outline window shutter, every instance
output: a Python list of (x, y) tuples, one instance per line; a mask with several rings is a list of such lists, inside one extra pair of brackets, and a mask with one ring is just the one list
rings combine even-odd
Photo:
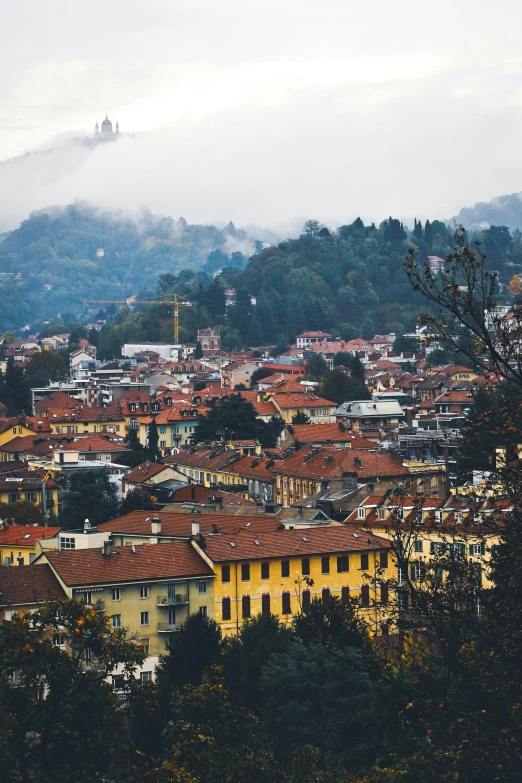
[(485, 555), (485, 544), (483, 541), (480, 546), (481, 548), (481, 555)]
[(262, 614), (270, 614), (271, 612), (271, 608), (270, 595), (268, 594), (263, 594), (262, 597)]
[(250, 618), (250, 596), (243, 596), (242, 599), (242, 615), (243, 619), (247, 619)]
[(361, 602), (363, 607), (368, 607), (370, 604), (370, 590), (369, 585), (362, 585), (361, 588)]
[(342, 605), (347, 605), (349, 602), (350, 592), (350, 588), (347, 586), (343, 586), (341, 592)]
[(223, 598), (222, 603), (222, 617), (223, 621), (231, 620), (231, 603), (230, 598)]
[(384, 604), (388, 604), (389, 598), (389, 587), (387, 582), (382, 582), (381, 585), (381, 603)]
[(310, 601), (311, 603), (310, 594), (310, 590), (304, 590), (302, 593), (302, 608), (303, 612), (308, 611), (310, 607)]
[(435, 544), (434, 542), (430, 542), (430, 553), (433, 554), (435, 553)]
[(325, 587), (322, 591), (322, 598), (323, 604), (327, 605), (329, 603), (330, 597), (330, 589)]
[(469, 555), (473, 555), (473, 545), (470, 544), (469, 547)]
[(411, 564), (410, 566), (410, 570), (411, 580), (414, 581), (416, 580), (416, 566), (415, 564)]
[(458, 545), (459, 551), (459, 553), (463, 558), (465, 554), (465, 544), (462, 543)]

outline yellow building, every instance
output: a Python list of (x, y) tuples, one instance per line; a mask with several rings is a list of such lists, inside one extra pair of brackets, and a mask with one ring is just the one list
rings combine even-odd
[[(13, 417), (6, 419), (0, 419), (0, 447), (14, 439), (27, 436), (34, 436), (38, 433), (37, 425), (33, 427), (32, 423), (24, 417)], [(44, 431), (49, 432), (49, 430), (46, 426)]]
[(0, 473), (0, 503), (9, 505), (22, 501), (35, 504), (47, 514), (58, 514), (59, 504), (59, 488), (52, 478), (47, 477), (45, 471), (18, 469), (10, 471), (6, 465), (2, 465)]
[[(422, 570), (422, 563), (427, 562), (437, 553), (445, 551), (453, 552), (471, 561), (480, 571), (482, 584), (485, 588), (490, 585), (487, 566), (491, 556), (491, 549), (500, 543), (499, 532), (488, 525), (488, 517), (494, 512), (496, 516), (510, 510), (509, 504), (499, 503), (492, 499), (473, 501), (459, 497), (417, 499), (410, 497), (401, 498), (369, 496), (348, 517), (344, 522), (368, 529), (374, 534), (392, 541), (396, 539), (398, 529), (403, 531), (408, 548), (408, 557), (414, 579)], [(405, 580), (407, 575), (399, 573), (399, 581)]]
[[(361, 615), (369, 625), (372, 633), (380, 633), (382, 622), (386, 619), (388, 602), (393, 599), (386, 580), (396, 578), (396, 570), (389, 555), (391, 542), (362, 531), (337, 526), (333, 527), (273, 531), (261, 533), (244, 530), (236, 534), (202, 535), (192, 540), (193, 547), (215, 572), (214, 595), (214, 618), (220, 625), (224, 635), (235, 635), (246, 620), (260, 613), (273, 614), (290, 624), (293, 614), (305, 611), (313, 599), (327, 600), (333, 595), (348, 603), (349, 596), (359, 599)], [(378, 586), (370, 581), (372, 577), (378, 578)]]
[(125, 627), (130, 635), (140, 640), (148, 656), (141, 670), (142, 679), (152, 679), (155, 666), (168, 645), (171, 634), (176, 632), (191, 613), (199, 612), (212, 617), (214, 573), (186, 540), (170, 543), (115, 547), (107, 543), (102, 547), (74, 550), (45, 551), (39, 560), (48, 562), (67, 596), (82, 600), (110, 618), (113, 627)]
[(41, 540), (54, 538), (60, 532), (61, 528), (29, 525), (20, 525), (6, 524), (2, 522), (2, 527), (0, 530), (0, 560), (2, 566), (9, 566), (28, 565), (34, 562), (37, 556), (37, 545)]

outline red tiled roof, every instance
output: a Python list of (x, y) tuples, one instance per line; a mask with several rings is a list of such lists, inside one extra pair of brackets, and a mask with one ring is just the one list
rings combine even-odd
[(34, 547), (36, 540), (49, 539), (57, 535), (63, 529), (60, 527), (52, 527), (28, 525), (9, 525), (4, 529), (0, 531), (0, 545), (4, 545)]
[(223, 506), (231, 505), (256, 506), (253, 502), (244, 498), (240, 495), (230, 492), (219, 490), (211, 490), (202, 486), (193, 484), (193, 485), (181, 487), (175, 491), (169, 503), (174, 503), (193, 502), (201, 504), (211, 503), (213, 497), (221, 498)]
[[(118, 534), (152, 535), (151, 530), (151, 520), (153, 516), (159, 517), (162, 525), (161, 535), (169, 537), (189, 538), (191, 534), (191, 525), (192, 521), (198, 521), (202, 532), (212, 533), (214, 524), (219, 531), (236, 532), (244, 528), (261, 531), (278, 529), (279, 523), (278, 518), (271, 516), (263, 517), (246, 515), (239, 518), (217, 514), (206, 514), (197, 515), (190, 512), (179, 512), (161, 511), (153, 513), (149, 511), (133, 511), (126, 515), (98, 526), (100, 530)], [(208, 489), (208, 497), (212, 494)]]
[(147, 462), (142, 463), (126, 474), (122, 477), (122, 481), (129, 483), (135, 483), (137, 484), (145, 482), (164, 471), (169, 469), (170, 466), (159, 463), (152, 463), (147, 461)]
[(187, 540), (160, 544), (145, 544), (134, 546), (134, 552), (131, 546), (114, 547), (112, 556), (103, 555), (99, 548), (93, 549), (48, 551), (45, 555), (52, 567), (67, 586), (71, 586), (125, 582), (139, 582), (147, 580), (176, 578), (195, 575), (212, 575), (212, 571), (202, 558), (198, 555)]
[(214, 562), (223, 562), (319, 554), (389, 549), (392, 545), (389, 541), (362, 530), (336, 526), (326, 527), (318, 528), (292, 529), (261, 533), (244, 530), (233, 536), (224, 534), (217, 536), (205, 536), (205, 553)]
[(48, 600), (65, 598), (65, 593), (49, 565), (39, 563), (28, 566), (17, 566), (0, 568), (0, 605), (5, 607), (36, 604)]
[(337, 405), (335, 402), (324, 399), (308, 393), (301, 394), (287, 393), (282, 394), (270, 391), (271, 396), (277, 406), (284, 409), (295, 409), (323, 407), (332, 407), (336, 409)]
[(55, 447), (54, 451), (77, 451), (81, 453), (94, 452), (121, 452), (129, 450), (129, 446), (121, 439), (116, 440), (100, 435), (91, 435), (93, 436), (79, 437), (72, 442)]
[(292, 425), (293, 437), (302, 444), (317, 443), (327, 443), (327, 441), (349, 443), (353, 449), (370, 449), (375, 450), (376, 446), (373, 442), (369, 441), (354, 431), (340, 428), (338, 423), (327, 423), (325, 424), (314, 424)]
[(374, 451), (351, 449), (340, 450), (333, 448), (317, 448), (315, 456), (309, 448), (302, 448), (291, 456), (274, 464), (272, 471), (277, 474), (289, 474), (307, 478), (342, 478), (343, 472), (355, 472), (360, 480), (373, 477), (391, 477), (409, 475), (410, 471), (396, 458), (391, 454)]

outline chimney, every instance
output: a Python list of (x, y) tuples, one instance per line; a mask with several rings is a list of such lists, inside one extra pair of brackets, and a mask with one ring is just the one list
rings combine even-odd
[(24, 559), (22, 555), (19, 555), (17, 558), (17, 565), (19, 566), (23, 566), (24, 564)]
[(89, 520), (90, 519), (85, 519), (84, 522), (84, 532), (90, 530), (91, 528), (91, 524)]
[(192, 537), (196, 537), (198, 536), (200, 532), (200, 528), (199, 521), (194, 519), (191, 523), (191, 533)]
[(103, 543), (102, 555), (105, 557), (111, 557), (113, 554), (113, 548), (112, 543), (111, 541), (107, 541)]
[(157, 514), (156, 513), (151, 521), (151, 531), (152, 535), (159, 535), (161, 534), (162, 526), (161, 520)]

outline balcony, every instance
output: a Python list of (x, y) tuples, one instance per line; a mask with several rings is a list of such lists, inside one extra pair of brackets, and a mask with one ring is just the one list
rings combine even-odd
[(185, 605), (189, 602), (187, 593), (180, 593), (182, 594), (168, 595), (157, 595), (157, 603), (158, 607), (162, 607), (179, 606)]
[(94, 602), (93, 601), (92, 607), (95, 611), (100, 612), (104, 612), (105, 610), (105, 603), (103, 600), (99, 599)]
[(176, 632), (181, 630), (181, 626), (178, 624), (166, 622), (158, 623), (157, 628), (158, 633), (169, 633)]

